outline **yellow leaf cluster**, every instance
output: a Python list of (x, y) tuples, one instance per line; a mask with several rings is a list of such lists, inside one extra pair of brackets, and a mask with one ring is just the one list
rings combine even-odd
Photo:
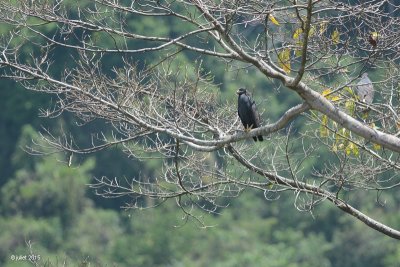
[(355, 95), (353, 91), (350, 87), (346, 86), (345, 88), (344, 86), (344, 90), (352, 96), (354, 96)]
[(346, 154), (349, 155), (352, 153), (356, 156), (360, 155), (359, 154), (359, 149), (357, 145), (352, 142), (350, 142), (347, 146), (345, 150)]
[(311, 26), (309, 32), (308, 36), (311, 37), (315, 34), (315, 27), (313, 26)]
[(290, 49), (287, 48), (278, 53), (278, 58), (279, 62), (278, 63), (281, 68), (287, 73), (290, 73), (291, 69), (290, 60)]
[(341, 99), (340, 96), (331, 94), (332, 93), (331, 89), (325, 89), (322, 93), (322, 95), (333, 102), (337, 101)]
[(338, 44), (340, 40), (340, 34), (338, 30), (336, 29), (335, 29), (332, 34), (331, 37), (334, 44)]
[(373, 145), (373, 149), (376, 150), (376, 151), (381, 149), (381, 145), (377, 144), (374, 143)]
[(293, 39), (297, 40), (297, 38), (298, 40), (300, 36), (303, 32), (303, 30), (301, 28), (297, 28), (294, 32), (293, 35)]
[(323, 96), (326, 97), (327, 97), (327, 94), (328, 96), (331, 92), (331, 90), (329, 89), (325, 89), (322, 93)]
[(355, 108), (356, 106), (354, 101), (350, 99), (351, 100), (347, 100), (345, 103), (345, 107), (351, 116), (354, 116), (355, 110)]
[(321, 123), (320, 128), (320, 136), (323, 137), (328, 137), (329, 133), (328, 132), (327, 123), (328, 125), (328, 119), (327, 115), (324, 115), (323, 114)]
[[(296, 45), (299, 47), (302, 47), (303, 43), (301, 38), (300, 37), (303, 32), (304, 31), (300, 28), (297, 28), (294, 32), (292, 37), (294, 37), (292, 38), (296, 41)], [(298, 57), (302, 55), (302, 50), (300, 49), (296, 49), (295, 52), (295, 56)]]
[(328, 22), (326, 21), (324, 21), (320, 23), (319, 28), (319, 33), (322, 34), (326, 31)]

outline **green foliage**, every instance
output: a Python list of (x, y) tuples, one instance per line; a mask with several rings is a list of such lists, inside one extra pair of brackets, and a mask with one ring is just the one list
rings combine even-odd
[(93, 262), (107, 262), (109, 252), (115, 245), (121, 237), (122, 231), (120, 224), (118, 212), (108, 210), (86, 208), (79, 216), (68, 234), (68, 238), (69, 242), (66, 243), (63, 251), (72, 259), (86, 258)]
[(28, 252), (28, 243), (33, 243), (34, 247), (37, 251), (57, 251), (62, 244), (63, 238), (61, 223), (58, 218), (48, 218), (26, 217), (19, 215), (4, 217), (0, 219), (0, 225), (1, 229), (7, 229), (0, 232), (0, 263), (7, 261), (13, 255), (26, 255)]
[[(350, 267), (373, 266), (392, 266), (390, 265), (385, 265), (385, 257), (393, 258), (395, 248), (399, 246), (395, 241), (371, 231), (365, 231), (365, 226), (360, 223), (347, 221), (347, 223), (342, 229), (342, 231), (336, 231), (333, 237), (332, 244), (335, 249), (330, 251), (330, 258), (334, 260), (336, 266)], [(356, 257), (353, 255), (359, 255)]]
[[(279, 201), (265, 202), (264, 195), (246, 191), (238, 198), (233, 200), (229, 209), (225, 209), (222, 214), (205, 217), (205, 222), (215, 227), (201, 229), (191, 221), (185, 224), (181, 219), (183, 213), (171, 202), (151, 210), (128, 213), (100, 209), (89, 205), (90, 202), (84, 194), (86, 178), (94, 163), (90, 161), (82, 164), (80, 168), (69, 168), (53, 158), (46, 158), (36, 162), (31, 172), (20, 170), (15, 178), (7, 183), (1, 192), (3, 196), (12, 195), (2, 200), (3, 217), (0, 221), (0, 229), (8, 229), (0, 234), (0, 261), (3, 266), (21, 266), (10, 260), (10, 253), (25, 255), (30, 253), (26, 241), (31, 241), (33, 252), (42, 256), (41, 266), (60, 266), (59, 262), (67, 261), (67, 266), (75, 266), (89, 264), (93, 266), (225, 266), (271, 266), (276, 267), (291, 266), (295, 267), (320, 266), (388, 266), (395, 261), (398, 254), (394, 241), (382, 237), (376, 232), (365, 233), (365, 226), (354, 222), (327, 204), (315, 210), (316, 221), (307, 213), (298, 213), (293, 206), (291, 194), (281, 194)], [(78, 186), (74, 189), (82, 195), (67, 195), (69, 184), (64, 183), (62, 178), (68, 177), (71, 184), (75, 178)], [(54, 203), (66, 202), (68, 198), (77, 200), (78, 205), (56, 207)], [(64, 223), (65, 213), (73, 219), (69, 224)], [(393, 214), (392, 222), (400, 221), (400, 216)], [(46, 203), (40, 201), (44, 194), (47, 198)], [(29, 199), (31, 206), (26, 205)]]
[(0, 186), (8, 179), (16, 169), (22, 167), (22, 161), (17, 161), (11, 162), (12, 157), (16, 150), (20, 152), (21, 148), (17, 142), (20, 136), (23, 126), (29, 123), (35, 127), (39, 126), (38, 109), (43, 107), (50, 100), (49, 96), (37, 93), (30, 92), (25, 90), (13, 82), (5, 80), (1, 80), (2, 87), (0, 91), (0, 106), (8, 112), (1, 112), (0, 115), (0, 171)]
[(83, 208), (89, 204), (88, 200), (85, 197), (85, 186), (88, 182), (88, 171), (94, 167), (94, 160), (88, 160), (81, 165), (80, 168), (70, 168), (66, 165), (61, 165), (59, 161), (54, 157), (49, 157), (36, 165), (33, 172), (23, 169), (16, 172), (16, 176), (1, 188), (2, 210), (3, 214), (8, 215), (21, 214), (40, 217), (60, 216), (63, 224), (69, 225)]
[[(130, 230), (127, 230), (127, 234), (115, 241), (115, 244), (112, 250), (112, 258), (123, 266), (161, 266), (170, 264), (176, 251), (172, 251), (173, 243), (179, 242), (179, 236), (178, 231), (173, 227), (177, 223), (176, 216), (178, 215), (175, 210), (162, 208), (159, 209), (165, 214), (161, 216), (158, 212), (152, 211), (148, 211), (141, 213), (134, 213), (131, 219), (127, 219), (126, 221)], [(169, 238), (173, 236), (178, 238)], [(133, 255), (128, 257), (127, 255)]]

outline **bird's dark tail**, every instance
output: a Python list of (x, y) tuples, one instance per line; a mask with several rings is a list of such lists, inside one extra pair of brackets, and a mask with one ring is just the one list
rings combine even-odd
[(258, 139), (258, 141), (263, 141), (263, 137), (260, 135), (258, 136), (254, 136), (253, 139), (256, 143)]

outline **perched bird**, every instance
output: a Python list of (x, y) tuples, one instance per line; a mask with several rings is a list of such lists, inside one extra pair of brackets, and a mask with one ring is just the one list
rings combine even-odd
[(361, 79), (358, 83), (356, 88), (356, 92), (361, 102), (363, 102), (369, 105), (373, 102), (374, 94), (374, 90), (373, 85), (370, 79), (369, 78), (367, 73), (363, 73)]
[[(237, 91), (238, 97), (238, 115), (246, 131), (260, 127), (260, 119), (259, 114), (257, 111), (255, 101), (253, 101), (249, 93), (246, 89), (242, 88), (241, 88)], [(263, 139), (262, 135), (258, 135), (260, 136), (255, 136), (253, 137), (254, 141), (263, 141)]]

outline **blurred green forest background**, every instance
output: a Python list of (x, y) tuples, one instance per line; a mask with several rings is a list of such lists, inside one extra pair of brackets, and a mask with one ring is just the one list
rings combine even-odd
[[(153, 177), (161, 166), (161, 160), (140, 161), (127, 158), (117, 147), (83, 158), (75, 157), (72, 166), (68, 167), (66, 155), (36, 157), (28, 154), (22, 149), (38, 137), (38, 132), (43, 127), (56, 131), (62, 127), (65, 131), (74, 133), (82, 143), (90, 142), (90, 133), (107, 125), (97, 122), (76, 128), (76, 121), (70, 113), (51, 120), (38, 117), (39, 109), (48, 108), (52, 103), (52, 96), (26, 90), (14, 81), (2, 79), (0, 85), (0, 144), (0, 265), (8, 267), (15, 266), (32, 266), (28, 261), (18, 261), (11, 259), (13, 255), (40, 255), (39, 266), (250, 266), (289, 267), (330, 266), (355, 267), (400, 266), (400, 245), (394, 240), (374, 231), (327, 203), (319, 206), (312, 214), (296, 211), (293, 193), (281, 194), (277, 200), (266, 201), (263, 194), (245, 191), (236, 199), (232, 199), (228, 208), (221, 210), (219, 214), (204, 215), (205, 224), (212, 227), (202, 228), (192, 220), (184, 224), (182, 212), (172, 200), (154, 209), (144, 210), (123, 209), (129, 202), (130, 198), (110, 199), (99, 198), (88, 185), (93, 181), (93, 177), (134, 177), (140, 172)], [(299, 98), (251, 69), (232, 72), (227, 65), (212, 58), (183, 52), (178, 55), (180, 65), (192, 66), (201, 59), (203, 68), (212, 73), (221, 100), (237, 105), (235, 91), (242, 86), (249, 88), (256, 97), (264, 121), (276, 119), (286, 108), (299, 102)], [(382, 201), (389, 200), (387, 205), (380, 205), (375, 198), (359, 192), (350, 195), (357, 208), (397, 229), (400, 224), (400, 196), (382, 195)], [(156, 25), (151, 19), (139, 21), (132, 17), (132, 27), (142, 31), (156, 27), (158, 31), (173, 36), (184, 29), (185, 25), (171, 24)], [(53, 54), (52, 74), (59, 77), (66, 65), (72, 67), (74, 54), (66, 49), (57, 48)], [(162, 53), (137, 54), (133, 59), (143, 65), (159, 61)], [(120, 55), (110, 55), (106, 57), (105, 73), (111, 74), (111, 67), (122, 64)], [(36, 48), (26, 43), (24, 47), (25, 51), (35, 53)], [(6, 35), (10, 28), (1, 25), (0, 33)], [(322, 164), (310, 159), (309, 166)], [(130, 43), (131, 48), (138, 44)]]

